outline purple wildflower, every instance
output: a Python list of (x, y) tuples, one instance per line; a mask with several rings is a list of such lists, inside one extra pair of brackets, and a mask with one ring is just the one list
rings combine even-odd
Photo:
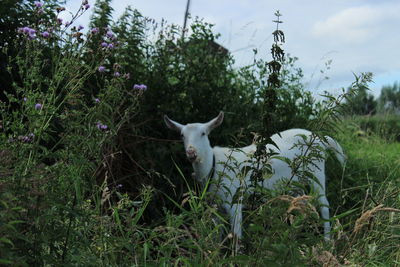
[(26, 26), (23, 28), (23, 32), (27, 34), (29, 34), (29, 33), (31, 29), (32, 28), (30, 28)]
[(26, 26), (22, 28), (18, 28), (18, 32), (26, 34), (30, 40), (35, 39), (36, 37), (36, 30), (32, 28)]
[(95, 103), (100, 103), (100, 99), (98, 98), (96, 98), (94, 99)]
[(138, 90), (143, 90), (143, 91), (147, 90), (147, 86), (143, 84), (135, 84), (133, 87), (133, 89)]
[(111, 43), (107, 45), (109, 46), (108, 47), (109, 49), (113, 49), (114, 47), (115, 46)]
[(78, 31), (79, 31), (85, 28), (83, 27), (85, 26), (80, 25), (78, 27)]
[(50, 35), (50, 33), (46, 31), (42, 32), (41, 34), (44, 38), (48, 38)]
[(58, 25), (59, 23), (61, 25), (63, 23), (63, 19), (61, 18), (57, 18)]
[(90, 4), (85, 4), (84, 7), (85, 11), (86, 10), (90, 8)]
[(40, 110), (41, 110), (43, 106), (41, 105), (43, 104), (38, 103), (36, 104), (35, 105), (35, 109)]
[(120, 73), (117, 71), (115, 72), (114, 73), (114, 77), (120, 77)]
[(67, 21), (64, 23), (66, 28), (67, 27), (72, 24), (70, 23), (72, 22)]
[(99, 72), (103, 72), (107, 69), (103, 66), (99, 66), (98, 69)]
[(99, 130), (106, 131), (108, 128), (108, 126), (99, 122), (98, 123), (97, 121), (96, 126)]
[(107, 47), (108, 45), (108, 43), (106, 42), (102, 42), (101, 45), (103, 48)]
[(123, 185), (122, 184), (118, 184), (117, 186), (116, 184), (116, 188), (119, 189), (123, 187)]
[(27, 100), (26, 96), (25, 98), (24, 96), (23, 101), (26, 102)]
[(37, 8), (41, 8), (43, 5), (43, 3), (39, 1), (35, 1), (34, 4)]
[(25, 143), (31, 143), (33, 140), (35, 136), (33, 133), (31, 133), (26, 136), (18, 136), (18, 140)]
[(99, 32), (99, 30), (96, 26), (95, 28), (92, 28), (91, 31), (92, 34), (95, 34)]
[(106, 34), (107, 37), (109, 38), (113, 38), (114, 37), (114, 33), (113, 35), (112, 31), (108, 30)]

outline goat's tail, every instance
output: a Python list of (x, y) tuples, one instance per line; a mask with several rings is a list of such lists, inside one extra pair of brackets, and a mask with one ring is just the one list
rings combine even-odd
[(339, 143), (338, 143), (332, 138), (328, 136), (325, 136), (326, 144), (327, 148), (328, 148), (332, 149), (336, 156), (336, 157), (341, 164), (343, 167), (345, 163), (347, 159), (347, 158), (344, 153), (342, 148)]

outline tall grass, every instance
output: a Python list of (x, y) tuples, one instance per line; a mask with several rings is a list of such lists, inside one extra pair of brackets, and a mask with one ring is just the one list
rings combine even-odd
[[(291, 126), (301, 126), (310, 115), (314, 116), (311, 127), (320, 134), (333, 133), (329, 129), (339, 129), (335, 137), (344, 148), (349, 160), (344, 171), (333, 159), (328, 162), (328, 194), (333, 215), (333, 242), (324, 242), (320, 234), (321, 219), (316, 211), (317, 195), (295, 197), (276, 191), (261, 191), (249, 201), (244, 220), (244, 237), (238, 250), (232, 237), (226, 215), (203, 187), (197, 189), (181, 160), (174, 164), (168, 155), (181, 148), (161, 128), (161, 112), (175, 112), (181, 116), (208, 116), (214, 109), (229, 108), (227, 124), (217, 140), (226, 140), (231, 132), (239, 144), (250, 137), (241, 133), (256, 128), (261, 98), (256, 89), (265, 83), (266, 65), (260, 61), (237, 72), (231, 69), (232, 58), (211, 51), (208, 44), (215, 39), (210, 25), (195, 21), (190, 42), (175, 39), (177, 28), (161, 29), (159, 39), (153, 44), (145, 40), (144, 28), (150, 25), (137, 11), (128, 11), (114, 28), (91, 29), (84, 35), (78, 25), (62, 25), (54, 15), (45, 25), (39, 22), (29, 25), (35, 32), (22, 28), (14, 46), (20, 48), (19, 54), (8, 57), (8, 70), (12, 75), (12, 93), (7, 95), (7, 101), (1, 102), (0, 161), (0, 264), (12, 266), (94, 266), (153, 266), (207, 266), (211, 265), (234, 266), (332, 266), (341, 264), (366, 265), (382, 265), (399, 264), (400, 256), (399, 182), (400, 178), (399, 145), (391, 140), (382, 140), (379, 135), (359, 135), (361, 126), (355, 119), (338, 124), (336, 110), (341, 101), (328, 99), (324, 109), (315, 110), (311, 100), (286, 79), (278, 92), (277, 109), (288, 118)], [(250, 114), (251, 124), (244, 130), (238, 129), (241, 111)], [(283, 74), (298, 83), (300, 76), (290, 76), (288, 67)], [(294, 99), (303, 99), (301, 107), (295, 105)], [(84, 2), (76, 17), (86, 10)], [(229, 99), (223, 104), (221, 95)], [(207, 58), (207, 64), (199, 59)]]

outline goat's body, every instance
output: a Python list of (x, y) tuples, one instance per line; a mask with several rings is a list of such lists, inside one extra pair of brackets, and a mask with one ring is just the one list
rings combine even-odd
[[(220, 197), (223, 202), (223, 206), (229, 215), (233, 231), (239, 239), (242, 234), (242, 202), (243, 198), (239, 197), (235, 204), (232, 197), (241, 189), (246, 190), (252, 189), (250, 179), (252, 171), (243, 171), (246, 166), (253, 170), (258, 165), (254, 156), (256, 146), (252, 145), (241, 148), (232, 148), (216, 147), (212, 148), (209, 142), (208, 135), (213, 129), (221, 124), (223, 119), (223, 111), (216, 118), (206, 123), (195, 123), (184, 125), (171, 120), (166, 115), (164, 119), (166, 124), (170, 129), (180, 132), (183, 139), (187, 158), (191, 161), (196, 179), (204, 185), (209, 177), (213, 180), (210, 184), (210, 190)], [(275, 153), (268, 160), (272, 173), (270, 177), (259, 181), (259, 185), (269, 189), (276, 189), (281, 182), (299, 181), (299, 173), (311, 183), (309, 183), (319, 196), (321, 217), (325, 220), (324, 225), (324, 237), (329, 240), (330, 227), (329, 218), (329, 204), (326, 196), (325, 179), (325, 161), (327, 149), (333, 149), (339, 161), (344, 164), (345, 157), (339, 144), (330, 137), (326, 137), (322, 140), (309, 131), (302, 129), (290, 129), (270, 137), (275, 144), (267, 144), (266, 149), (268, 153)], [(307, 173), (315, 177), (304, 177)], [(294, 163), (294, 170), (288, 163)]]
[[(313, 188), (318, 191), (321, 207), (320, 211), (323, 219), (329, 220), (329, 203), (326, 197), (325, 156), (325, 150), (329, 148), (334, 149), (339, 160), (343, 161), (343, 153), (339, 145), (330, 137), (326, 137), (326, 143), (315, 136), (309, 131), (301, 129), (290, 129), (274, 135), (271, 138), (276, 145), (270, 144), (267, 145), (267, 151), (276, 153), (277, 158), (273, 156), (267, 161), (271, 166), (272, 172), (272, 176), (259, 182), (259, 185), (269, 189), (274, 189), (283, 181), (298, 181), (298, 176), (293, 172), (291, 167), (281, 158), (285, 158), (291, 161), (303, 156), (307, 156), (310, 152), (306, 143), (312, 138), (312, 146), (318, 146), (318, 150), (321, 154), (305, 167), (300, 164), (299, 168), (307, 168), (315, 177), (315, 179), (309, 179)], [(237, 236), (241, 237), (242, 207), (241, 200), (237, 203), (233, 203), (233, 197), (237, 191), (241, 188), (247, 191), (252, 187), (250, 181), (251, 171), (246, 174), (240, 172), (246, 166), (254, 168), (256, 165), (256, 161), (253, 155), (256, 150), (256, 145), (252, 145), (240, 148), (228, 148), (215, 146), (212, 150), (215, 160), (215, 167), (213, 181), (210, 186), (210, 190), (215, 192), (224, 202), (224, 207), (230, 216), (234, 232)], [(212, 167), (209, 160), (208, 164), (199, 164), (206, 170), (202, 171), (198, 170), (200, 166), (194, 166), (196, 175), (196, 168), (198, 173), (209, 173)], [(330, 226), (329, 222), (324, 222), (324, 228), (325, 238), (329, 239)], [(195, 176), (204, 184), (204, 176)]]

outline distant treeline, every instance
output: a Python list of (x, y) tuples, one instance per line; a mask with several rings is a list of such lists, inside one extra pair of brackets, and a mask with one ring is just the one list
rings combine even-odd
[(400, 115), (400, 85), (397, 81), (392, 85), (387, 85), (382, 87), (380, 95), (378, 98), (374, 98), (374, 96), (369, 92), (367, 87), (360, 88), (349, 100), (350, 104), (348, 107), (350, 114), (359, 115), (389, 114), (395, 114)]

